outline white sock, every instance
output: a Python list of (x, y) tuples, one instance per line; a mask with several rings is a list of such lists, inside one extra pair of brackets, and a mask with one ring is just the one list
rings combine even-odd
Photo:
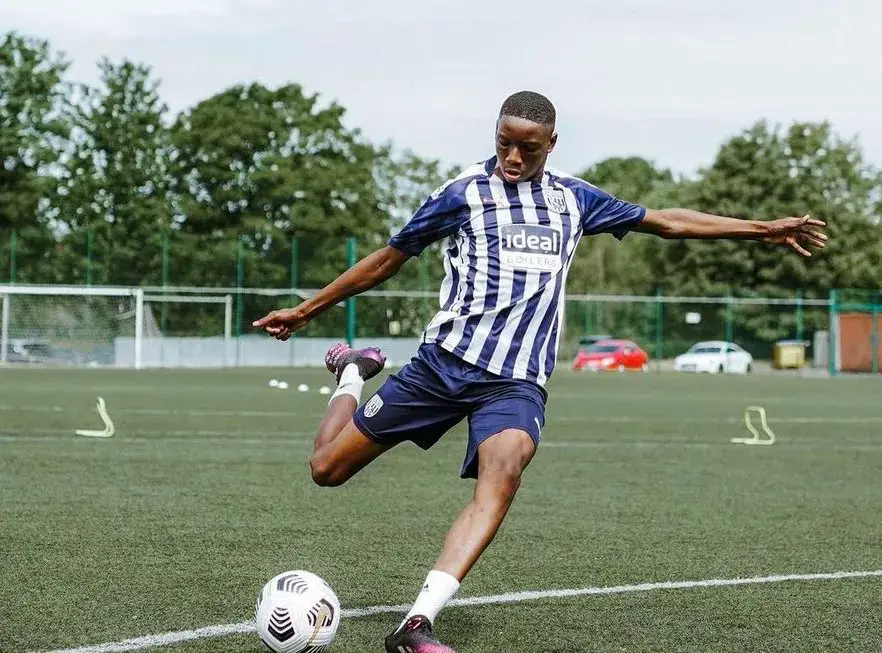
[(437, 615), (444, 606), (455, 594), (461, 583), (454, 577), (442, 571), (432, 570), (428, 575), (422, 590), (413, 606), (402, 623), (416, 615), (426, 616), (433, 625)]
[(364, 380), (361, 377), (356, 363), (351, 363), (344, 368), (342, 373), (336, 390), (332, 395), (329, 402), (342, 395), (349, 395), (355, 398), (357, 405), (361, 400), (361, 395), (364, 384)]

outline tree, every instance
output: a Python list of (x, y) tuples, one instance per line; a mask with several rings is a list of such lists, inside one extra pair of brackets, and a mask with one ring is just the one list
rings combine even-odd
[(843, 141), (833, 134), (829, 124), (793, 124), (788, 129), (772, 128), (761, 122), (725, 144), (714, 162), (693, 189), (694, 208), (736, 217), (764, 219), (809, 214), (827, 220), (832, 239), (830, 247), (815, 258), (807, 260), (788, 255), (771, 246), (725, 242), (683, 242), (672, 248), (661, 263), (671, 285), (697, 292), (725, 293), (727, 289), (741, 288), (768, 294), (805, 288), (814, 294), (824, 294), (829, 287), (871, 286), (878, 277), (877, 257), (872, 255), (879, 247), (879, 209), (876, 203), (882, 184), (879, 172), (865, 164), (855, 143)]
[[(793, 297), (797, 290), (803, 290), (806, 297), (825, 297), (831, 287), (876, 287), (882, 271), (882, 232), (878, 199), (882, 190), (882, 178), (877, 170), (864, 163), (858, 145), (835, 136), (829, 124), (795, 123), (784, 129), (759, 122), (724, 144), (711, 167), (683, 194), (691, 208), (741, 218), (766, 219), (809, 214), (827, 221), (831, 239), (829, 248), (807, 260), (770, 245), (725, 241), (708, 242), (694, 241), (672, 242), (657, 250), (658, 256), (651, 262), (667, 293), (720, 296), (726, 294)], [(746, 339), (766, 342), (793, 332), (793, 312), (782, 313), (766, 310), (745, 310), (736, 315), (737, 327)], [(819, 327), (823, 316), (819, 316), (807, 328)]]
[(64, 159), (63, 175), (53, 199), (57, 223), (64, 226), (63, 257), (67, 263), (65, 279), (125, 285), (158, 284), (161, 279), (160, 255), (162, 235), (168, 231), (172, 221), (171, 184), (169, 177), (169, 139), (164, 120), (167, 109), (158, 96), (159, 81), (152, 79), (149, 67), (127, 61), (116, 65), (105, 59), (99, 63), (102, 85), (96, 88), (81, 86), (68, 104), (72, 133)]
[[(265, 262), (276, 261), (274, 254), (287, 250), (291, 236), (296, 236), (300, 244), (304, 284), (313, 285), (329, 279), (332, 270), (345, 260), (345, 238), (350, 235), (365, 239), (382, 231), (383, 224), (373, 176), (375, 150), (356, 133), (342, 127), (343, 108), (337, 105), (320, 108), (317, 95), (307, 96), (298, 85), (286, 85), (274, 90), (258, 84), (234, 87), (204, 101), (178, 119), (173, 132), (176, 154), (175, 169), (181, 180), (181, 232), (213, 238), (244, 237), (247, 249)], [(260, 285), (278, 285), (287, 282), (287, 260), (281, 270), (260, 266)]]
[[(410, 151), (397, 152), (390, 144), (379, 150), (375, 175), (380, 193), (380, 208), (386, 217), (387, 225), (383, 240), (400, 229), (431, 193), (444, 182), (457, 174), (456, 170), (445, 170), (437, 160), (425, 160)], [(367, 335), (419, 335), (438, 308), (437, 297), (424, 298), (393, 297), (360, 299), (358, 305), (359, 334)], [(436, 292), (444, 276), (442, 252), (447, 244), (440, 242), (429, 246), (420, 257), (409, 260), (397, 275), (383, 284), (382, 289)], [(382, 243), (370, 243), (359, 252), (362, 256)]]
[(68, 64), (61, 56), (53, 53), (46, 41), (25, 37), (13, 32), (6, 34), (0, 44), (0, 230), (10, 239), (13, 232), (17, 235), (16, 267), (18, 281), (40, 281), (51, 262), (53, 239), (44, 211), (43, 199), (52, 182), (46, 172), (57, 160), (58, 141), (67, 135), (68, 127), (62, 119), (60, 108), (63, 91), (61, 80)]
[[(645, 249), (656, 245), (643, 238), (630, 236), (620, 243), (611, 236), (597, 236), (583, 239), (568, 278), (568, 287), (573, 293), (655, 292), (655, 285), (652, 272), (645, 262)], [(645, 206), (662, 192), (671, 193), (671, 189), (679, 188), (670, 170), (658, 168), (647, 160), (637, 157), (624, 158), (612, 158), (601, 161), (584, 170), (578, 176), (621, 199)]]
[(613, 157), (598, 162), (582, 172), (579, 176), (615, 196), (627, 201), (638, 203), (645, 202), (648, 197), (660, 187), (674, 182), (674, 177), (670, 170), (658, 168), (651, 162), (639, 157)]
[[(291, 238), (298, 238), (300, 287), (320, 287), (346, 267), (348, 237), (366, 245), (381, 243), (388, 230), (375, 175), (379, 152), (356, 132), (343, 127), (344, 109), (336, 104), (321, 106), (317, 95), (306, 95), (299, 85), (291, 84), (272, 89), (259, 84), (233, 87), (206, 100), (178, 118), (173, 130), (176, 175), (180, 180), (180, 218), (176, 243), (188, 236), (187, 269), (173, 269), (174, 281), (202, 285), (230, 285), (236, 278), (236, 257), (230, 257), (229, 244), (239, 238), (245, 273), (244, 285), (288, 287)], [(273, 304), (272, 299), (244, 307), (247, 315), (257, 314)], [(319, 321), (336, 330), (343, 322), (334, 314)]]

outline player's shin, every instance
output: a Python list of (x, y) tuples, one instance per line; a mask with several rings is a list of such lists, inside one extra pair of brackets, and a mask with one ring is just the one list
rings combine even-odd
[(334, 440), (351, 420), (357, 406), (356, 400), (350, 396), (341, 396), (331, 400), (326, 410), (317, 434), (313, 451), (317, 451)]
[(441, 554), (429, 576), (417, 600), (405, 619), (418, 615), (426, 616), (432, 624), (438, 613), (457, 591), (462, 580), (494, 538), (510, 506), (520, 484), (520, 472), (509, 474), (488, 474), (478, 480), (473, 497), (458, 517), (447, 534)]
[(359, 404), (364, 383), (355, 364), (349, 364), (342, 372), (337, 389), (332, 395), (319, 429), (314, 446), (315, 451), (332, 441), (350, 421)]

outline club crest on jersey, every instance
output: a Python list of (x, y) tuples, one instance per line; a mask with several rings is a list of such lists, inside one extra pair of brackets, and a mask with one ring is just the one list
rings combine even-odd
[(548, 226), (530, 224), (502, 225), (500, 233), (500, 260), (503, 265), (518, 269), (534, 270), (544, 272), (554, 272), (561, 268), (562, 235), (560, 231)]
[(562, 213), (566, 212), (567, 208), (565, 196), (563, 190), (553, 189), (547, 189), (542, 192), (548, 208), (558, 213)]

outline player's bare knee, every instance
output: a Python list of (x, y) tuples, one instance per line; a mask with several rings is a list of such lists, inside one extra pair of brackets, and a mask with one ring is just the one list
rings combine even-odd
[(497, 481), (500, 493), (505, 496), (510, 497), (514, 496), (519, 488), (521, 483), (521, 477), (522, 473), (520, 469), (512, 469), (510, 470), (506, 470), (497, 477)]
[(313, 455), (310, 461), (311, 476), (314, 482), (321, 487), (336, 487), (341, 485), (347, 481), (349, 476), (341, 473), (339, 468), (326, 458), (320, 455)]
[(500, 496), (510, 497), (514, 495), (520, 487), (522, 472), (521, 465), (508, 461), (500, 461), (497, 463), (491, 463), (487, 465), (481, 470), (483, 478), (481, 480), (493, 488), (496, 494)]

